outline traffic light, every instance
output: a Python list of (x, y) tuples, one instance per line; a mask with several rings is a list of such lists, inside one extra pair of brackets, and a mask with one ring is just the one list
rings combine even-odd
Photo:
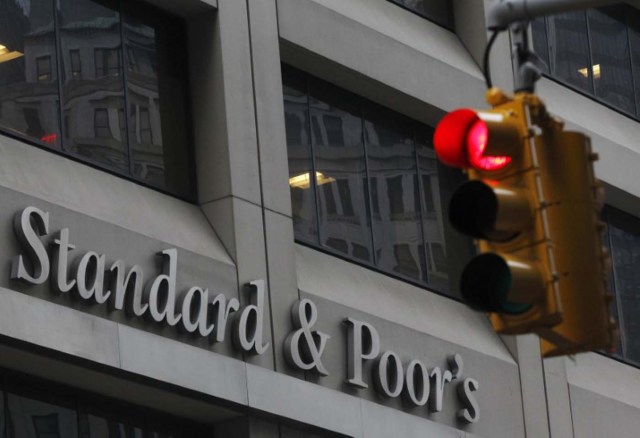
[(589, 138), (580, 133), (557, 130), (544, 130), (536, 139), (536, 143), (540, 165), (542, 187), (546, 196), (548, 221), (557, 274), (557, 282), (562, 301), (563, 321), (550, 331), (540, 330), (542, 353), (545, 357), (569, 354), (597, 349), (612, 350), (617, 343), (618, 334), (617, 325), (610, 315), (610, 304), (612, 297), (607, 291), (607, 279), (610, 268), (609, 255), (602, 245), (601, 234), (605, 224), (600, 221), (600, 215), (603, 204), (603, 187), (594, 175), (593, 163), (598, 157), (592, 152)]
[(449, 205), (449, 221), (458, 231), (477, 239), (479, 254), (465, 266), (460, 279), (460, 290), (465, 302), (475, 309), (488, 312), (494, 329), (501, 334), (538, 333), (543, 339), (543, 354), (549, 356), (611, 346), (615, 338), (609, 316), (606, 292), (605, 258), (601, 250), (596, 193), (598, 189), (593, 173), (588, 139), (580, 134), (562, 131), (562, 125), (548, 115), (541, 101), (533, 94), (519, 93), (511, 99), (495, 88), (486, 93), (492, 108), (488, 110), (456, 110), (446, 115), (435, 129), (434, 142), (437, 155), (443, 163), (466, 170), (469, 179), (454, 192)]

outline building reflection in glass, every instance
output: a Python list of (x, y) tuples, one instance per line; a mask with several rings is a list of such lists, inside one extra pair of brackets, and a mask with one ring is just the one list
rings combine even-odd
[[(442, 291), (449, 290), (449, 269), (451, 262), (445, 241), (446, 223), (443, 219), (442, 178), (431, 142), (432, 129), (287, 66), (283, 66), (285, 116), (289, 162), (289, 175), (295, 236), (297, 240), (317, 245), (398, 276), (428, 284)], [(456, 245), (459, 259), (467, 256), (470, 244)], [(446, 184), (454, 187), (460, 179), (447, 175)]]
[(54, 147), (60, 146), (57, 70), (57, 63), (53, 14), (53, 3), (49, 0), (1, 0), (0, 5), (0, 45), (4, 46), (8, 53), (17, 53), (21, 55), (17, 57), (0, 56), (0, 127), (42, 141)]
[[(191, 195), (193, 185), (188, 136), (189, 127), (187, 106), (185, 37), (182, 23), (157, 11), (133, 2), (117, 0), (0, 0), (0, 45), (6, 47), (7, 55), (0, 46), (0, 127), (29, 137), (98, 165), (183, 195)], [(57, 19), (54, 20), (53, 4), (57, 7)]]

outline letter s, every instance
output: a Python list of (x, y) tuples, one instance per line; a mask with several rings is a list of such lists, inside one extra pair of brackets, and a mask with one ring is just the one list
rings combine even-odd
[(477, 391), (479, 386), (477, 381), (471, 378), (467, 378), (457, 386), (457, 392), (460, 400), (464, 407), (465, 408), (458, 411), (458, 418), (462, 421), (468, 423), (474, 423), (478, 421), (480, 415), (478, 403), (472, 393), (473, 392)]
[(41, 284), (48, 280), (50, 269), (50, 264), (48, 255), (45, 247), (39, 237), (49, 233), (49, 213), (46, 213), (34, 207), (27, 207), (21, 212), (17, 213), (14, 217), (14, 231), (19, 241), (25, 248), (33, 269), (33, 276), (28, 272), (24, 262), (23, 255), (19, 255), (13, 258), (11, 266), (11, 279), (20, 279), (33, 284)]

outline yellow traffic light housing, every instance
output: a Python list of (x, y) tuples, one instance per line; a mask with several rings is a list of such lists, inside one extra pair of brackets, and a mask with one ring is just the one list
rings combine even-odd
[[(461, 276), (460, 289), (465, 301), (474, 308), (488, 312), (494, 329), (501, 334), (538, 333), (543, 339), (543, 354), (549, 356), (612, 346), (615, 338), (609, 316), (605, 286), (606, 276), (600, 239), (595, 191), (598, 187), (593, 172), (587, 137), (562, 131), (562, 124), (548, 115), (542, 102), (533, 94), (519, 93), (511, 99), (496, 89), (490, 89), (486, 98), (493, 108), (489, 110), (457, 110), (447, 115), (437, 127), (434, 139), (437, 154), (443, 163), (466, 169), (469, 179), (452, 196), (449, 211), (450, 223), (461, 232), (477, 239), (479, 254), (467, 264)], [(587, 334), (587, 321), (592, 318), (598, 319), (593, 328), (597, 333)], [(590, 304), (580, 308), (580, 293)]]
[(603, 190), (601, 183), (595, 178), (592, 164), (598, 157), (592, 152), (589, 138), (580, 133), (549, 129), (536, 138), (543, 189), (547, 195), (547, 212), (555, 259), (558, 285), (562, 298), (563, 321), (550, 332), (541, 332), (543, 355), (547, 357), (597, 349), (611, 350), (617, 343), (617, 327), (609, 312), (612, 297), (607, 291), (608, 255), (602, 244), (601, 233), (605, 224), (599, 220), (602, 207), (599, 193)]

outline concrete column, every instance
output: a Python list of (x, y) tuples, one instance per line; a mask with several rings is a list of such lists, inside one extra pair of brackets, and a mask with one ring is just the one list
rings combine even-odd
[[(288, 183), (288, 168), (280, 61), (277, 11), (275, 0), (219, 0), (217, 14), (196, 19), (191, 31), (192, 52), (199, 54), (192, 60), (196, 151), (198, 167), (199, 198), (202, 209), (236, 264), (239, 286), (257, 279), (265, 279), (266, 309), (263, 329), (266, 341), (270, 342), (269, 351), (259, 356), (246, 355), (249, 362), (286, 372), (293, 372), (284, 363), (282, 348), (284, 339), (291, 330), (290, 307), (298, 297), (294, 258), (293, 228)], [(246, 291), (239, 294), (241, 305), (249, 304)], [(199, 45), (204, 53), (197, 51)]]
[(545, 381), (545, 387), (548, 409), (548, 418), (551, 437), (574, 437), (572, 414), (571, 413), (571, 404), (567, 374), (564, 357), (558, 358), (545, 359), (543, 362)]
[(286, 365), (282, 352), (283, 341), (292, 329), (290, 311), (292, 304), (299, 298), (294, 255), (294, 242), (290, 195), (288, 183), (288, 159), (285, 129), (277, 9), (276, 0), (247, 0), (249, 14), (251, 50), (254, 81), (254, 91), (261, 185), (265, 231), (266, 257), (270, 295), (272, 326), (272, 333), (275, 345), (275, 367), (278, 371), (301, 376)]
[[(545, 391), (545, 384), (539, 339), (537, 335), (523, 335), (519, 336), (504, 336), (503, 340), (518, 364), (520, 376), (520, 385), (522, 397), (523, 412), (526, 436), (540, 438), (549, 437), (549, 427), (547, 415), (547, 403)], [(554, 437), (566, 435), (550, 435)]]

